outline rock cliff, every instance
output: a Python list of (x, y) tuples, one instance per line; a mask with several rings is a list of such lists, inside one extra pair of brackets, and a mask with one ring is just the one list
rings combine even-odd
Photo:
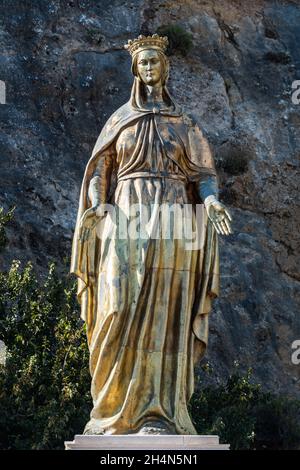
[(15, 218), (7, 228), (9, 244), (1, 259), (1, 269), (6, 269), (13, 259), (32, 260), (42, 276), (49, 260), (56, 260), (66, 272), (63, 259), (69, 256), (82, 176), (93, 146), (102, 126), (113, 111), (128, 99), (132, 81), (129, 56), (123, 49), (123, 44), (140, 33), (154, 33), (161, 25), (178, 24), (193, 35), (193, 46), (186, 56), (176, 54), (171, 57), (170, 90), (180, 104), (194, 113), (206, 134), (214, 151), (220, 179), (221, 200), (228, 205), (234, 218), (234, 235), (220, 239), (221, 273), (221, 297), (215, 302), (210, 324), (210, 341), (207, 358), (214, 368), (214, 381), (221, 381), (232, 368), (236, 359), (243, 368), (253, 366), (255, 378), (268, 389), (300, 396), (300, 365), (291, 364), (292, 342), (300, 338), (299, 240), (300, 222), (299, 197), (300, 105), (292, 101), (292, 83), (300, 78), (300, 1), (176, 0), (128, 0), (24, 1), (2, 0), (0, 26), (0, 79), (6, 83), (6, 104), (0, 105), (1, 126), (0, 143), (0, 204), (6, 209), (16, 204)]

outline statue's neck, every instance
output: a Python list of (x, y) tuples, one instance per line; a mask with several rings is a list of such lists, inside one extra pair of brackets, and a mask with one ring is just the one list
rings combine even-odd
[(162, 94), (163, 88), (161, 84), (162, 83), (159, 83), (153, 86), (147, 85), (146, 88), (146, 99), (148, 104), (161, 103), (163, 103), (163, 96)]

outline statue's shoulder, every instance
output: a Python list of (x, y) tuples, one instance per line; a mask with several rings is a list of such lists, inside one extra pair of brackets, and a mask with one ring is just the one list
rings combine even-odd
[(192, 112), (188, 111), (184, 108), (182, 106), (182, 118), (184, 123), (189, 127), (194, 127), (199, 126), (198, 122), (195, 116)]
[(108, 130), (118, 125), (122, 119), (128, 115), (130, 111), (129, 103), (127, 102), (120, 107), (109, 117), (104, 126), (105, 129)]
[(189, 111), (184, 111), (183, 116), (183, 120), (187, 126), (187, 127), (189, 131), (193, 131), (189, 133), (189, 135), (193, 135), (201, 138), (208, 138), (206, 129), (199, 119), (195, 114)]
[(104, 148), (111, 144), (114, 139), (118, 133), (124, 122), (129, 113), (129, 107), (127, 102), (125, 104), (118, 108), (107, 120), (102, 128), (95, 145), (92, 154), (93, 157), (100, 152)]

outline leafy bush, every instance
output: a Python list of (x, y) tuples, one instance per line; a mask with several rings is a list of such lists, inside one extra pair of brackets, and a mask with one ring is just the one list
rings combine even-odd
[(58, 278), (54, 264), (50, 265), (46, 280), (42, 283), (38, 282), (30, 263), (22, 270), (19, 262), (14, 262), (8, 273), (0, 273), (0, 336), (7, 348), (6, 364), (0, 367), (0, 448), (5, 449), (49, 449), (62, 448), (64, 441), (81, 432), (88, 418), (91, 407), (88, 362), (89, 357), (84, 328), (79, 319), (79, 313), (76, 298), (76, 282), (68, 277)]
[(91, 28), (86, 31), (86, 39), (93, 44), (95, 44), (99, 45), (103, 41), (103, 37), (100, 31), (101, 30), (99, 30), (95, 28)]
[(200, 388), (198, 392), (194, 394), (190, 403), (191, 411), (195, 426), (198, 432), (202, 434), (215, 434), (219, 435), (222, 442), (230, 443), (232, 449), (249, 449), (254, 438), (255, 420), (251, 414), (250, 409), (258, 398), (259, 394), (259, 385), (252, 385), (249, 380), (249, 375), (242, 377), (235, 374), (230, 376), (226, 384), (218, 387), (212, 387)]
[(300, 401), (290, 398), (282, 396), (275, 396), (270, 394), (264, 394), (254, 407), (254, 412), (256, 416), (256, 430), (255, 449), (300, 449)]
[(13, 213), (15, 209), (15, 207), (12, 207), (5, 215), (3, 208), (4, 207), (0, 207), (0, 251), (4, 248), (7, 242), (7, 239), (5, 231), (5, 226), (13, 217)]
[(175, 24), (170, 24), (168, 25), (164, 25), (158, 28), (157, 33), (162, 36), (167, 36), (169, 41), (167, 52), (166, 50), (167, 55), (171, 55), (177, 53), (177, 52), (184, 56), (186, 56), (191, 49), (193, 45), (193, 36), (180, 26)]
[(229, 377), (226, 384), (217, 387), (211, 386), (199, 389), (193, 396), (189, 406), (195, 426), (199, 434), (218, 434), (222, 443), (230, 443), (232, 449), (294, 449), (299, 448), (300, 438), (300, 401), (282, 396), (277, 396), (262, 391), (260, 385), (251, 382), (252, 372), (250, 368), (247, 373), (243, 375), (236, 371)]
[(247, 156), (243, 154), (233, 150), (230, 154), (220, 160), (218, 166), (222, 167), (227, 173), (233, 175), (237, 175), (245, 173), (248, 169), (248, 161)]

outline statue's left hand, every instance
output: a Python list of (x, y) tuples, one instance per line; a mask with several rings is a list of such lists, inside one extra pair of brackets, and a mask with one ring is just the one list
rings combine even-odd
[(91, 231), (97, 224), (99, 220), (99, 216), (97, 215), (98, 207), (97, 205), (91, 207), (84, 212), (81, 218), (79, 226), (79, 238), (82, 242), (88, 240)]
[(208, 216), (211, 221), (218, 234), (227, 235), (232, 233), (231, 223), (232, 219), (230, 213), (226, 208), (224, 204), (217, 200), (211, 202), (207, 209)]

